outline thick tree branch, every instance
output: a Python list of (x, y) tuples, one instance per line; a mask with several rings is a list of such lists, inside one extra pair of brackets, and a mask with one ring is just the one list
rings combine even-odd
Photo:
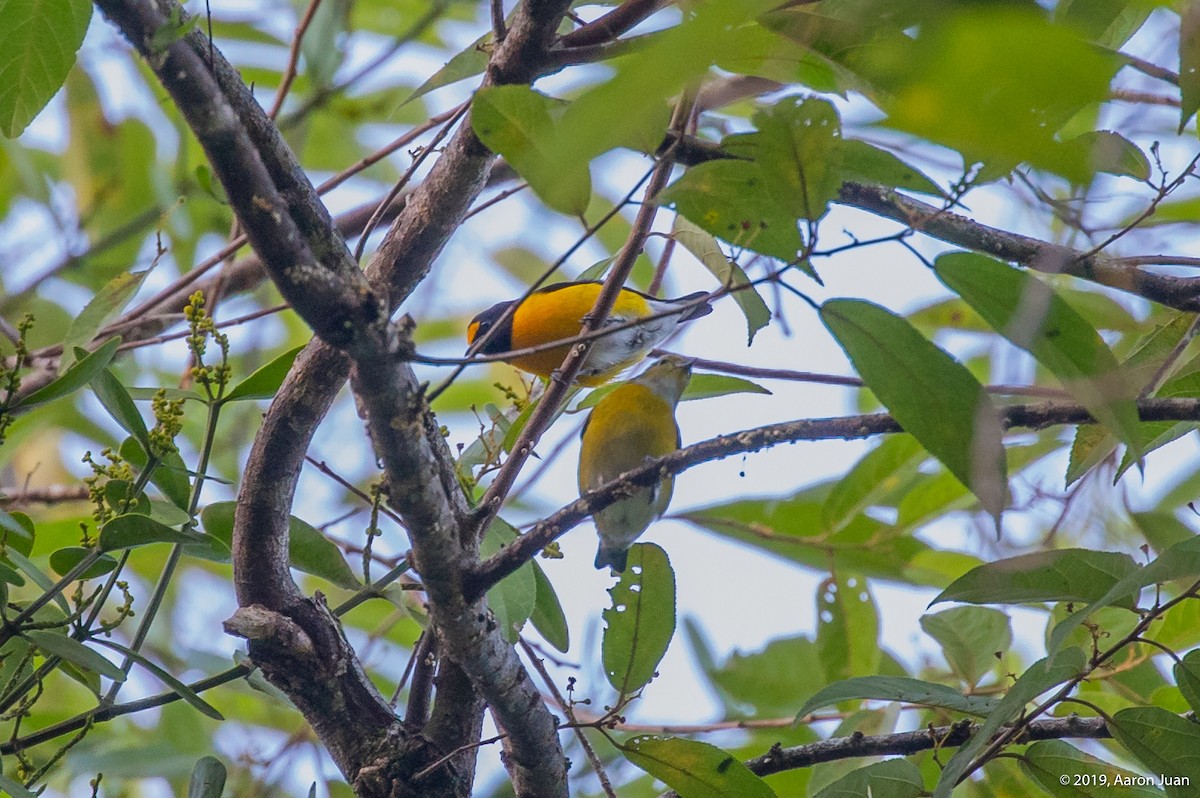
[(560, 38), (559, 43), (561, 47), (570, 48), (601, 44), (612, 40), (631, 29), (668, 4), (669, 0), (625, 0), (627, 1), (593, 21), (582, 26)]
[[(158, 6), (136, 0), (102, 0), (100, 4), (155, 70), (201, 140), (256, 251), (280, 290), (324, 342), (308, 346), (275, 401), (254, 444), (241, 491), (234, 540), (235, 578), (240, 604), (260, 618), (274, 619), (288, 634), (241, 622), (238, 629), (257, 638), (250, 650), (268, 676), (284, 687), (303, 710), (340, 767), (361, 794), (409, 794), (404, 777), (432, 759), (417, 740), (407, 739), (398, 721), (362, 673), (337, 624), (320, 602), (303, 599), (287, 569), (287, 518), (307, 443), (349, 371), (349, 360), (327, 343), (363, 362), (380, 362), (391, 352), (386, 318), (421, 279), (481, 188), (493, 157), (464, 125), (392, 228), (369, 273), (388, 299), (380, 302), (355, 264), (308, 181), (273, 126), (234, 71), (198, 33), (158, 46), (162, 31), (187, 20), (179, 6), (166, 0)], [(520, 4), (508, 35), (493, 55), (487, 78), (493, 82), (526, 82), (536, 75), (567, 0), (534, 0)], [(519, 794), (561, 794), (539, 788), (552, 781), (565, 794), (565, 771), (550, 713), (541, 707), (548, 731), (531, 722), (520, 751), (520, 771), (539, 792), (519, 789)], [(455, 661), (473, 664), (472, 682), (485, 698), (517, 716), (506, 693), (489, 695), (497, 674), (480, 674), (484, 662), (503, 661), (503, 652), (477, 650), (460, 637), (446, 647)], [(465, 794), (470, 786), (443, 767), (422, 783), (416, 795)], [(458, 489), (448, 464), (433, 458), (421, 461), (423, 481)], [(442, 508), (409, 506), (418, 515), (453, 527), (455, 516), (437, 515)], [(515, 667), (507, 674), (514, 683), (528, 679), (508, 646)], [(438, 596), (454, 585), (438, 585)]]
[(989, 226), (884, 188), (846, 182), (839, 193), (839, 202), (892, 219), (920, 232), (967, 249), (992, 255), (1037, 271), (1053, 274), (1068, 274), (1131, 293), (1170, 307), (1191, 312), (1200, 312), (1200, 278), (1183, 278), (1147, 272), (1120, 258), (1099, 253), (1091, 254)]
[[(783, 422), (721, 436), (686, 447), (664, 457), (653, 460), (588, 493), (540, 521), (508, 547), (481, 563), (467, 579), (468, 596), (478, 595), (525, 563), (554, 540), (595, 513), (641, 488), (656, 484), (665, 476), (678, 474), (702, 463), (757, 451), (786, 443), (838, 439), (851, 440), (904, 431), (887, 413)], [(1007, 406), (1000, 409), (1001, 422), (1005, 429), (1021, 428), (1038, 429), (1058, 425), (1097, 423), (1083, 405), (1059, 402)], [(1142, 421), (1200, 421), (1200, 399), (1176, 399), (1139, 399), (1138, 410)]]
[(477, 545), (472, 539), (460, 540), (460, 532), (469, 509), (453, 471), (453, 456), (423, 398), (420, 384), (400, 356), (412, 343), (397, 346), (390, 360), (379, 359), (354, 370), (354, 389), (367, 412), (372, 441), (385, 466), (390, 502), (409, 523), (416, 568), (422, 575), (429, 601), (429, 609), (440, 638), (439, 648), (465, 671), (501, 724), (509, 730), (513, 753), (509, 765), (517, 796), (567, 795), (566, 762), (559, 747), (546, 741), (557, 741), (556, 721), (546, 708), (512, 645), (508, 643), (481, 597), (468, 602), (462, 595), (463, 570), (476, 558)]

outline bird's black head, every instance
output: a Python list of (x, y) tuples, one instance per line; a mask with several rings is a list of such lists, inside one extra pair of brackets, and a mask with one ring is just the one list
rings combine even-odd
[[(477, 340), (481, 338), (493, 328), (513, 302), (507, 301), (498, 303), (474, 317), (469, 324), (467, 329), (468, 353)], [(490, 354), (511, 350), (512, 328), (512, 314), (510, 314), (482, 347), (476, 350), (481, 353)]]

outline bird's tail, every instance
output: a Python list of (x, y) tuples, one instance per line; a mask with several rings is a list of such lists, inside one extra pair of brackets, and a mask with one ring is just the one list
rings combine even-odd
[[(678, 320), (681, 323), (705, 316), (712, 312), (711, 305), (706, 302), (703, 304), (698, 304), (689, 308), (681, 314)], [(693, 302), (702, 298), (707, 298), (710, 292), (704, 291), (700, 291), (675, 299), (676, 304), (683, 304)]]
[(622, 547), (608, 547), (601, 541), (594, 564), (596, 569), (600, 570), (607, 566), (619, 573), (624, 572), (627, 566), (628, 553), (628, 548)]

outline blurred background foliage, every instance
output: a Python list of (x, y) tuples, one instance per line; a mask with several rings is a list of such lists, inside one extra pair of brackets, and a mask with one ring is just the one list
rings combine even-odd
[[(1137, 583), (1071, 629), (1056, 624), (1108, 594), (1162, 552), (1194, 541), (1195, 422), (1129, 423), (1134, 396), (1097, 386), (1114, 367), (1147, 395), (1200, 398), (1194, 314), (1074, 276), (1012, 277), (1051, 286), (1073, 342), (1004, 342), (989, 311), (1017, 313), (950, 280), (945, 244), (850, 208), (844, 182), (902, 190), (942, 209), (1082, 252), (1144, 258), (1126, 266), (1187, 278), (1200, 215), (1194, 113), (1200, 104), (1200, 11), (1184, 0), (934, 1), (825, 0), (781, 6), (773, 2), (668, 6), (607, 52), (608, 65), (572, 64), (531, 88), (489, 89), (476, 96), (472, 121), (482, 140), (505, 157), (479, 207), (408, 304), (422, 355), (459, 356), (467, 319), (495, 301), (515, 296), (563, 256), (562, 277), (600, 276), (629, 234), (633, 202), (571, 247), (635, 187), (662, 141), (671, 99), (686, 91), (701, 105), (694, 136), (739, 156), (680, 169), (631, 283), (644, 290), (667, 263), (665, 296), (751, 279), (759, 283), (670, 345), (680, 352), (744, 366), (723, 371), (750, 381), (697, 382), (681, 417), (686, 443), (772, 421), (886, 409), (917, 427), (872, 445), (802, 444), (681, 475), (670, 555), (681, 581), (672, 666), (605, 731), (587, 732), (623, 796), (657, 795), (659, 772), (608, 742), (659, 731), (713, 742), (743, 759), (829, 736), (884, 734), (958, 720), (964, 713), (880, 685), (809, 707), (821, 688), (855, 677), (909, 677), (993, 701), (1046, 652), (1119, 650), (1052, 715), (1196, 710), (1200, 694), (1198, 601), (1179, 601), (1137, 635)], [(152, 75), (97, 13), (63, 0), (61, 25), (84, 42), (58, 93), (36, 118), (9, 102), (0, 146), (0, 349), (25, 382), (10, 394), (0, 464), (5, 556), (0, 561), (9, 623), (52, 584), (90, 557), (86, 581), (30, 612), (0, 650), (0, 751), (5, 789), (48, 785), (48, 795), (182, 795), (216, 755), (228, 772), (225, 795), (350, 795), (302, 717), (261, 678), (247, 677), (219, 624), (235, 610), (227, 545), (240, 469), (263, 408), (310, 332), (281, 302), (248, 250), (224, 250), (237, 228), (197, 144)], [(430, 133), (474, 88), (491, 47), (488, 8), (479, 2), (223, 0), (188, 8), (269, 109), (287, 81), (277, 124), (332, 210), (353, 247), (371, 209), (431, 144)], [(291, 553), (305, 590), (323, 590), (334, 607), (402, 560), (407, 540), (372, 492), (378, 472), (347, 393), (320, 432), (295, 510)], [(972, 437), (946, 436), (919, 385), (962, 378), (922, 349), (883, 339), (878, 349), (899, 366), (875, 377), (838, 322), (868, 325), (853, 307), (825, 305), (826, 329), (807, 303), (844, 295), (879, 301), (956, 357), (981, 384), (1038, 386), (992, 394), (996, 406), (1075, 396), (1107, 424), (1011, 432), (1005, 439), (1007, 502), (968, 474)], [(578, 531), (562, 541), (566, 560), (540, 560), (541, 574), (506, 584), (505, 618), (554, 648), (555, 679), (577, 678), (582, 721), (616, 704), (600, 670), (599, 611), (609, 603)], [(1023, 759), (995, 759), (956, 796), (1105, 795), (1099, 784), (1060, 786), (1059, 773), (1175, 772), (1195, 779), (1195, 731), (1155, 716), (1125, 716), (1132, 728), (1155, 729), (1160, 760), (1127, 740), (1025, 745)], [(504, 365), (469, 368), (435, 401), (469, 490), (492, 469), (532, 388)], [(342, 615), (349, 637), (384, 696), (397, 692), (425, 618), (409, 578)], [(934, 785), (950, 753), (913, 755), (909, 771), (866, 773), (859, 758), (767, 776), (777, 795), (916, 795)], [(504, 515), (522, 525), (573, 499), (573, 448), (581, 415), (564, 415)], [(572, 736), (565, 735), (578, 795), (602, 794)], [(503, 796), (509, 789), (489, 749), (477, 794)], [(851, 373), (839, 342), (872, 390), (803, 386)], [(291, 76), (289, 52), (298, 21), (313, 9)], [(1040, 552), (1045, 559), (989, 571), (983, 563)], [(0, 31), (25, 10), (0, 0)], [(901, 630), (887, 604), (917, 606)], [(204, 289), (203, 315), (183, 313), (194, 290)], [(203, 320), (229, 335), (226, 361)], [(174, 436), (178, 457), (154, 443), (152, 431)], [(587, 20), (609, 9), (589, 2), (574, 11)], [(938, 593), (962, 606), (921, 608)], [(117, 516), (142, 518), (121, 539)], [(426, 366), (421, 376), (438, 385), (447, 371)], [(1181, 565), (1169, 578), (1197, 577), (1195, 565)], [(190, 334), (209, 337), (202, 362)], [(754, 369), (790, 370), (783, 381)]]

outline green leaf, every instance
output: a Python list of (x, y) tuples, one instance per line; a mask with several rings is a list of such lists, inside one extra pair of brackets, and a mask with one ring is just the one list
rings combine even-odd
[(1120, 368), (1114, 356), (1096, 330), (1047, 285), (1033, 276), (986, 256), (959, 252), (940, 256), (934, 265), (937, 276), (982, 315), (994, 329), (1015, 345), (1027, 351), (1060, 380), (1064, 387), (1104, 425), (1136, 453), (1140, 455), (1139, 418), (1134, 399), (1136, 391)]
[(879, 640), (879, 613), (866, 581), (861, 576), (838, 570), (836, 576), (827, 577), (819, 587), (816, 607), (818, 620), (817, 639), (819, 655), (827, 680), (843, 679), (876, 673), (882, 656)]
[(1135, 569), (1114, 584), (1107, 592), (1087, 606), (1060, 622), (1054, 629), (1047, 643), (1047, 650), (1052, 653), (1059, 649), (1070, 634), (1094, 612), (1108, 606), (1134, 606), (1142, 589), (1146, 586), (1165, 583), (1176, 579), (1200, 577), (1200, 537), (1193, 537), (1172, 546), (1164, 551), (1153, 561), (1144, 567)]
[[(487, 602), (505, 639), (514, 644), (518, 640), (521, 629), (534, 612), (538, 600), (539, 586), (533, 567), (533, 562), (528, 562), (487, 590)], [(486, 558), (495, 554), (518, 538), (518, 531), (501, 519), (495, 518), (489, 527), (480, 548), (481, 556)]]
[(100, 330), (120, 313), (142, 284), (150, 270), (146, 269), (140, 272), (122, 273), (113, 278), (98, 291), (71, 323), (63, 343), (62, 367), (68, 367), (74, 360), (74, 348), (79, 347), (86, 347), (95, 337)]
[(174, 529), (159, 522), (146, 515), (135, 513), (128, 513), (114, 518), (107, 522), (101, 530), (99, 541), (102, 551), (113, 551), (157, 543), (205, 543), (204, 535), (194, 532), (186, 532)]
[(756, 288), (750, 285), (749, 278), (737, 263), (726, 256), (713, 236), (681, 215), (676, 214), (673, 224), (672, 237), (701, 262), (722, 285), (731, 289), (741, 286), (748, 287), (731, 293), (746, 319), (747, 324), (748, 346), (752, 343), (757, 332), (769, 324), (772, 314)]
[(1065, 146), (1077, 150), (1081, 159), (1085, 159), (1085, 168), (1091, 172), (1100, 172), (1129, 177), (1141, 181), (1148, 181), (1152, 175), (1150, 161), (1138, 146), (1121, 135), (1111, 131), (1088, 131), (1066, 142)]
[(947, 195), (931, 179), (890, 152), (860, 140), (848, 139), (840, 142), (835, 150), (842, 180), (882, 186), (886, 188), (903, 189), (943, 197)]
[[(191, 486), (188, 470), (178, 452), (169, 452), (161, 457), (158, 465), (151, 475), (151, 481), (175, 507), (186, 512), (190, 502)], [(120, 455), (140, 470), (147, 467), (148, 459), (144, 450), (134, 438), (127, 438), (120, 447)], [(214, 479), (210, 476), (206, 479)]]
[(127, 676), (118, 666), (78, 641), (61, 633), (47, 630), (30, 630), (20, 633), (43, 652), (56, 656), (81, 668), (86, 671), (93, 672), (117, 682), (124, 682)]
[(50, 383), (20, 399), (13, 407), (29, 408), (45, 403), (69, 394), (81, 388), (102, 372), (113, 358), (121, 342), (119, 336), (108, 340), (102, 345), (69, 368), (56, 379)]
[(683, 739), (652, 736), (639, 736), (620, 746), (623, 755), (632, 763), (661, 781), (686, 798), (775, 798), (775, 792), (741, 762), (727, 752), (707, 743)]
[(1187, 653), (1180, 661), (1175, 663), (1173, 667), (1173, 673), (1177, 686), (1194, 712), (1200, 712), (1200, 648)]
[(87, 31), (92, 13), (91, 3), (84, 0), (0, 0), (0, 18), (5, 22), (0, 28), (0, 72), (5, 78), (0, 87), (0, 134), (8, 138), (16, 138), (50, 100), (62, 85), (75, 61), (75, 57)]
[[(1029, 746), (1018, 760), (1023, 772), (1054, 798), (1100, 798), (1117, 787), (1117, 779), (1132, 780), (1138, 775), (1096, 758), (1060, 740), (1038, 741)], [(1162, 798), (1163, 793), (1158, 790), (1136, 786), (1128, 781), (1120, 787), (1122, 795), (1134, 798)]]
[(19, 512), (9, 513), (0, 508), (0, 540), (6, 548), (11, 547), (15, 548), (27, 557), (32, 549), (35, 536), (34, 525), (28, 515)]
[(223, 715), (211, 705), (200, 697), (196, 692), (157, 664), (129, 648), (114, 641), (97, 638), (96, 642), (119, 652), (152, 674), (184, 701), (209, 718), (219, 721), (225, 720)]
[[(347, 563), (339, 548), (318, 530), (295, 516), (289, 516), (289, 562), (291, 566), (301, 571), (324, 579), (340, 587), (350, 590), (360, 589), (362, 585)], [(215, 502), (205, 507), (201, 513), (201, 520), (206, 532), (216, 538), (228, 548), (232, 549), (232, 535), (236, 501)], [(201, 536), (201, 542), (208, 542)]]
[(807, 637), (801, 636), (771, 640), (762, 650), (748, 653), (734, 652), (719, 667), (700, 648), (704, 641), (697, 636), (697, 626), (692, 619), (686, 619), (685, 625), (701, 666), (716, 690), (739, 710), (748, 707), (759, 717), (776, 717), (794, 712), (798, 704), (823, 686), (823, 667), (816, 644)]
[(758, 132), (730, 137), (723, 142), (723, 148), (733, 154), (751, 158), (761, 169), (766, 193), (796, 219), (817, 220), (824, 216), (829, 203), (837, 198), (842, 181), (836, 162), (841, 130), (840, 119), (834, 106), (826, 100), (786, 97), (770, 108), (757, 112), (753, 118)]
[(1085, 667), (1086, 657), (1081, 648), (1070, 648), (1055, 656), (1043, 658), (1032, 665), (1022, 674), (967, 741), (954, 754), (943, 769), (934, 793), (934, 798), (950, 798), (958, 780), (966, 771), (974, 759), (988, 744), (993, 736), (1004, 724), (1012, 721), (1024, 712), (1026, 705), (1043, 693), (1081, 674)]
[(691, 378), (682, 396), (681, 401), (697, 400), (742, 393), (771, 395), (771, 391), (751, 381), (741, 378), (727, 375), (700, 373), (694, 373)]
[(868, 795), (872, 798), (915, 798), (924, 794), (924, 782), (920, 771), (914, 763), (904, 759), (892, 759), (855, 770), (817, 792), (814, 798), (861, 798)]
[[(98, 373), (90, 381), (93, 392), (111, 417), (140, 444), (143, 450), (148, 451), (150, 447), (148, 429), (131, 396), (110, 369), (106, 368)], [(143, 465), (145, 461), (144, 455), (142, 461)]]
[(863, 457), (842, 477), (830, 492), (822, 507), (822, 519), (828, 528), (836, 530), (842, 528), (878, 497), (896, 489), (904, 479), (911, 475), (925, 458), (925, 453), (915, 438), (906, 433), (885, 437), (882, 442)]
[[(36, 585), (44, 592), (50, 592), (54, 586), (54, 582), (23, 554), (14, 548), (9, 548), (6, 553), (6, 557), (23, 573), (31, 578)], [(59, 592), (54, 595), (53, 601), (66, 617), (71, 614), (71, 610), (65, 598)]]
[(550, 141), (556, 136), (552, 114), (561, 103), (524, 86), (488, 86), (476, 93), (472, 104), (471, 123), (474, 130), (484, 144), (507, 159), (521, 176), (548, 206), (563, 213), (582, 216), (590, 201), (591, 183), (586, 160), (563, 164), (552, 164), (549, 153)]
[[(38, 798), (38, 795), (26, 789), (23, 784), (12, 779), (0, 773), (0, 788), (6, 792), (13, 798)], [(1, 11), (3, 6), (0, 6)]]
[(848, 355), (860, 375), (901, 426), (975, 494), (983, 508), (998, 522), (1007, 500), (1007, 471), (999, 419), (984, 389), (968, 369), (919, 334), (907, 321), (882, 307), (862, 300), (829, 300), (820, 308), (821, 319)]
[(618, 583), (609, 590), (613, 605), (601, 613), (606, 626), (603, 634), (602, 663), (609, 682), (623, 697), (632, 694), (650, 681), (674, 634), (676, 620), (675, 583), (674, 573), (666, 553), (655, 544), (641, 543), (631, 547), (627, 566)]
[(1108, 726), (1115, 739), (1151, 772), (1163, 776), (1165, 791), (1173, 798), (1192, 798), (1196, 793), (1195, 785), (1200, 784), (1200, 724), (1157, 707), (1136, 707), (1118, 711), (1109, 722)]
[[(728, 55), (741, 43), (730, 36), (731, 30), (770, 8), (774, 0), (743, 0), (736, 3), (706, 3), (693, 6), (682, 23), (639, 39), (629, 46), (632, 54), (616, 62), (616, 72), (612, 78), (584, 91), (565, 111), (551, 146), (547, 169), (562, 172), (620, 145), (652, 153), (660, 144), (669, 119), (668, 100), (679, 93), (689, 82), (706, 74), (719, 52)], [(620, 108), (622, 112), (614, 115), (614, 108)]]
[(959, 678), (972, 687), (977, 685), (982, 676), (994, 669), (998, 661), (997, 656), (1007, 651), (1012, 643), (1011, 625), (1008, 616), (997, 610), (978, 607), (957, 607), (935, 614), (924, 615), (920, 619), (921, 628), (939, 643), (952, 670)]
[[(1057, 601), (1090, 602), (1102, 597), (1116, 584), (1140, 569), (1130, 555), (1114, 552), (1103, 552), (1080, 549), (1061, 549), (1033, 553), (988, 563), (971, 570), (951, 584), (930, 603), (954, 601), (978, 604), (1016, 604)], [(1125, 595), (1120, 605), (1132, 609), (1135, 596)]]
[(674, 206), (677, 212), (702, 229), (736, 247), (747, 249), (790, 263), (796, 260), (803, 245), (795, 217), (791, 215), (765, 191), (766, 179), (762, 168), (756, 162), (737, 160), (717, 160), (703, 163), (689, 169), (657, 197), (660, 203)]
[(905, 677), (885, 676), (866, 676), (853, 678), (834, 683), (820, 690), (805, 702), (796, 716), (798, 721), (817, 709), (851, 700), (879, 700), (893, 702), (901, 702), (945, 709), (977, 716), (987, 716), (995, 707), (998, 702), (994, 699), (961, 695), (959, 691), (947, 686)]
[(205, 756), (198, 760), (190, 776), (188, 790), (188, 798), (221, 798), (224, 791), (226, 779), (226, 768), (219, 760), (211, 756)]
[(529, 619), (535, 628), (547, 642), (560, 652), (565, 653), (569, 650), (570, 641), (569, 630), (563, 609), (552, 584), (541, 567), (536, 561), (531, 561), (536, 584), (536, 598), (534, 607)]
[(1050, 24), (1042, 13), (1008, 4), (989, 4), (972, 13), (949, 13), (922, 26), (915, 40), (877, 48), (869, 64), (874, 77), (891, 89), (882, 99), (888, 125), (959, 150), (968, 164), (982, 161), (989, 164), (991, 173), (1003, 173), (1022, 161), (1063, 175), (1076, 184), (1086, 184), (1092, 177), (1084, 162), (1065, 156), (1055, 134), (1079, 109), (1106, 100), (1111, 80), (1122, 63), (1118, 57), (1101, 52), (1068, 27)]
[[(79, 546), (72, 546), (59, 549), (50, 554), (49, 561), (50, 566), (59, 576), (64, 576), (83, 560), (92, 556), (92, 549)], [(80, 580), (86, 580), (105, 575), (115, 569), (118, 561), (107, 555), (102, 555), (77, 578)]]
[[(766, 552), (780, 558), (822, 571), (846, 569), (872, 577), (903, 581), (917, 580), (921, 584), (944, 585), (945, 577), (924, 572), (908, 572), (908, 566), (917, 557), (931, 551), (925, 543), (866, 515), (859, 515), (837, 532), (826, 529), (821, 519), (822, 506), (828, 488), (820, 491), (806, 489), (793, 496), (761, 498), (736, 501), (685, 512), (678, 515), (723, 537)], [(931, 575), (935, 581), (926, 581)]]
[(404, 105), (434, 90), (482, 73), (486, 68), (491, 50), (487, 45), (493, 34), (489, 31), (453, 57), (428, 79), (417, 88), (404, 102)]
[(242, 400), (271, 398), (275, 395), (290, 369), (294, 361), (304, 346), (299, 346), (285, 352), (255, 371), (248, 377), (233, 388), (222, 398), (222, 402), (230, 402)]
[(1180, 122), (1178, 132), (1182, 133), (1188, 122), (1200, 107), (1200, 5), (1191, 2), (1183, 4), (1179, 32), (1179, 59), (1180, 63), (1179, 82), (1181, 97)]

